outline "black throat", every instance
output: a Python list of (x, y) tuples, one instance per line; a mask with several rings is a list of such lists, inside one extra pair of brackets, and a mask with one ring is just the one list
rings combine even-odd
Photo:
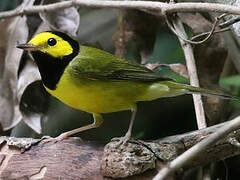
[(67, 66), (71, 61), (79, 52), (79, 46), (78, 42), (72, 39), (70, 40), (72, 41), (68, 41), (71, 45), (73, 49), (73, 53), (69, 55), (60, 58), (56, 58), (46, 53), (44, 53), (40, 51), (32, 51), (31, 53), (39, 69), (40, 74), (42, 79), (43, 84), (48, 88), (52, 90), (55, 90), (57, 87), (57, 85), (64, 71)]

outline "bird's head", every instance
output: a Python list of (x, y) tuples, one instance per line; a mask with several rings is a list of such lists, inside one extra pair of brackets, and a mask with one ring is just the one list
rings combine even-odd
[(60, 58), (68, 56), (73, 54), (77, 54), (78, 52), (79, 47), (78, 42), (74, 40), (66, 34), (61, 32), (54, 32), (46, 31), (48, 32), (43, 32), (38, 34), (29, 41), (29, 42), (25, 44), (21, 44), (17, 45), (17, 47), (25, 50), (32, 51), (39, 51), (43, 53), (45, 53), (55, 58)]
[(39, 69), (44, 85), (50, 89), (55, 89), (64, 71), (68, 65), (74, 58), (74, 57), (78, 55), (79, 51), (79, 43), (70, 37), (66, 34), (61, 32), (52, 31), (43, 32), (38, 34), (34, 37), (27, 43), (17, 45), (17, 48), (23, 49), (29, 51), (33, 57)]

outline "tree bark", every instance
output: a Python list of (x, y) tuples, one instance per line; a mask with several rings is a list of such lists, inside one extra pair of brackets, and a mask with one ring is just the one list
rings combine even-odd
[[(206, 138), (220, 128), (229, 122), (221, 124), (204, 129), (191, 132), (180, 135), (166, 137), (158, 140), (150, 141), (129, 141), (126, 146), (118, 145), (118, 140), (113, 140), (104, 147), (104, 144), (96, 142), (84, 142), (75, 138), (71, 138), (58, 142), (39, 140), (28, 138), (1, 137), (0, 140), (1, 147), (0, 152), (0, 179), (74, 179), (109, 180), (108, 176), (115, 178), (124, 177), (129, 180), (140, 179), (146, 180), (151, 179), (166, 162), (170, 161), (200, 141)], [(187, 164), (183, 169), (188, 169), (197, 166), (221, 160), (240, 154), (240, 149), (237, 144), (240, 133), (240, 129), (230, 134), (225, 138), (218, 142), (213, 146), (206, 149), (204, 153), (200, 154), (192, 161)]]

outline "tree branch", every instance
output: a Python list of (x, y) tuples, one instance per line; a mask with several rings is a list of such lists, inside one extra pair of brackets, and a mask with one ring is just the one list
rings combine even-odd
[[(227, 125), (222, 127), (219, 129), (214, 133), (207, 138), (195, 145), (191, 148), (183, 153), (183, 154), (179, 156), (162, 169), (161, 170), (154, 178), (153, 180), (162, 180), (169, 176), (171, 174), (178, 170), (178, 169), (183, 167), (193, 161), (195, 162), (197, 156), (199, 156), (199, 154), (204, 154), (204, 152), (208, 151), (207, 149), (212, 145), (222, 138), (223, 138), (231, 132), (235, 133), (236, 132), (232, 132), (240, 127), (240, 117), (237, 117), (228, 124)], [(229, 143), (229, 138), (228, 141)], [(204, 156), (207, 157), (209, 156)]]
[(144, 9), (156, 11), (159, 11), (159, 14), (163, 15), (167, 13), (184, 12), (213, 12), (233, 14), (240, 15), (240, 7), (215, 3), (181, 3), (171, 4), (159, 2), (139, 1), (114, 1), (104, 0), (106, 1), (93, 0), (89, 1), (85, 0), (71, 0), (47, 5), (28, 6), (22, 9), (17, 9), (4, 12), (0, 12), (0, 19), (13, 17), (16, 16), (21, 16), (27, 14), (31, 14), (43, 12), (49, 12), (71, 7), (76, 6), (94, 8), (106, 8), (129, 9), (140, 9), (138, 10)]
[[(185, 169), (221, 160), (240, 154), (240, 149), (237, 142), (240, 136), (240, 130), (235, 128), (240, 125), (240, 119), (239, 117), (234, 120), (204, 129), (191, 132), (180, 135), (166, 137), (161, 139), (149, 142), (137, 141), (131, 141), (123, 148), (116, 147), (117, 141), (113, 141), (106, 145), (103, 152), (104, 144), (93, 142), (83, 142), (77, 139), (72, 138), (56, 143), (51, 142), (45, 143), (29, 138), (0, 137), (0, 179), (11, 179), (32, 178), (40, 177), (44, 179), (74, 179), (85, 178), (93, 180), (103, 179), (108, 180), (110, 178), (103, 178), (103, 175), (111, 176), (115, 178), (124, 177), (129, 180), (141, 179), (148, 180), (152, 178), (157, 172), (159, 168), (165, 164), (165, 162), (172, 161), (164, 170), (173, 167), (175, 161), (183, 160), (181, 165)], [(185, 161), (182, 157), (185, 153), (189, 154), (190, 151), (194, 151), (196, 155), (192, 156), (191, 161)], [(205, 146), (216, 142), (217, 139), (222, 139), (213, 146)], [(226, 138), (221, 138), (232, 130), (236, 130), (227, 136)], [(127, 177), (134, 174), (136, 176)], [(153, 169), (149, 171), (146, 170)]]
[[(193, 49), (190, 43), (183, 40), (184, 39), (188, 39), (187, 35), (184, 28), (183, 24), (177, 15), (173, 20), (173, 25), (176, 32), (178, 36), (183, 37), (183, 39), (181, 38), (179, 38), (179, 40), (185, 56), (185, 59), (189, 75), (190, 79), (190, 84), (193, 86), (199, 87), (199, 79), (198, 77), (196, 64), (194, 56)], [(207, 125), (203, 103), (202, 96), (198, 94), (193, 94), (193, 99), (196, 117), (198, 128), (199, 129), (205, 128), (208, 126)], [(213, 26), (211, 32), (213, 33), (214, 30), (217, 23), (217, 21), (216, 20)], [(210, 33), (207, 38), (210, 38), (211, 34), (212, 33)], [(199, 42), (201, 43), (205, 41), (204, 39), (202, 42), (198, 41)], [(201, 169), (204, 170), (204, 169), (205, 168)]]
[[(199, 87), (199, 81), (197, 73), (197, 67), (196, 69), (195, 59), (193, 54), (193, 50), (191, 44), (186, 42), (180, 38), (179, 39), (180, 43), (184, 52), (186, 63), (190, 79), (190, 84), (194, 86)], [(193, 94), (193, 98), (196, 115), (197, 123), (199, 129), (206, 128), (207, 126), (203, 105), (203, 101), (202, 100), (201, 95), (199, 95)], [(175, 17), (173, 21), (173, 25), (175, 30), (177, 34), (185, 39), (187, 39), (187, 36), (182, 23), (178, 17)]]

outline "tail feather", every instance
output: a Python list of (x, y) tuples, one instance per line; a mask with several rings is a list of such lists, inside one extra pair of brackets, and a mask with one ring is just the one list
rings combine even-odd
[(213, 90), (202, 88), (192, 86), (183, 84), (175, 83), (175, 82), (168, 83), (169, 88), (180, 89), (183, 91), (187, 94), (200, 94), (204, 96), (215, 97), (221, 98), (224, 99), (236, 100), (240, 100), (239, 97), (231, 95), (231, 94), (224, 92), (220, 92)]
[(205, 89), (204, 88), (194, 89), (197, 87), (190, 86), (190, 88), (189, 89), (185, 89), (187, 94), (202, 94), (200, 95), (211, 97), (215, 97), (225, 99), (235, 100), (239, 100), (239, 98), (230, 94), (223, 92), (217, 92), (213, 90)]

